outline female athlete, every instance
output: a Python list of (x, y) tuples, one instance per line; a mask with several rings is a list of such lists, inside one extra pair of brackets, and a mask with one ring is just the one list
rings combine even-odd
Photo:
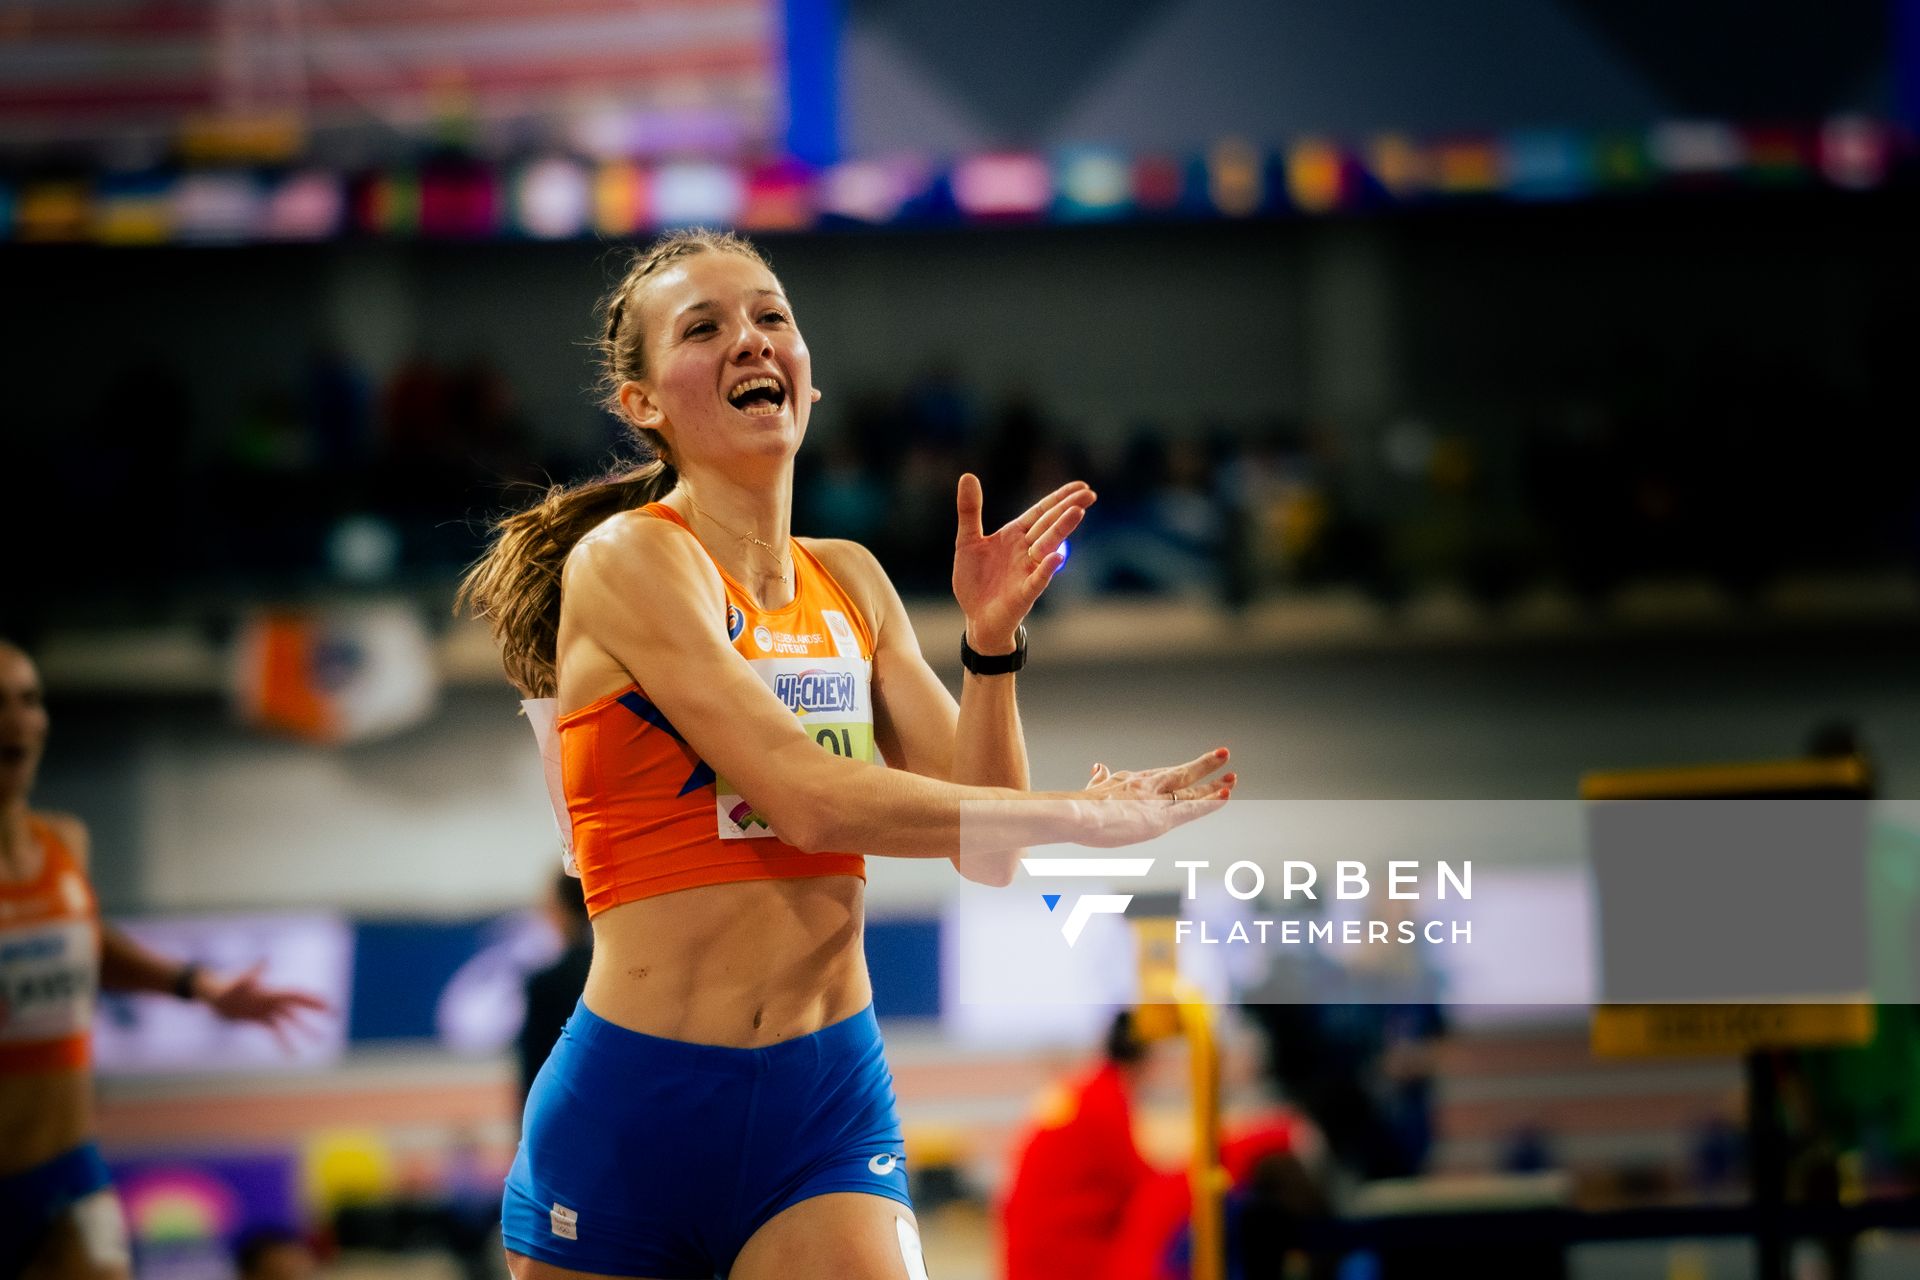
[(1182, 766), (1118, 773), (1098, 766), (1086, 791), (1031, 793), (1011, 674), (1024, 658), (1023, 619), (1065, 556), (1060, 547), (1095, 497), (1083, 483), (1066, 485), (990, 536), (981, 529), (978, 481), (961, 477), (953, 584), (966, 619), (963, 695), (957, 705), (925, 662), (902, 603), (877, 562), (858, 544), (789, 536), (794, 461), (818, 393), (792, 306), (759, 251), (733, 234), (673, 232), (639, 255), (605, 304), (601, 347), (607, 402), (653, 451), (655, 462), (578, 488), (553, 490), (540, 505), (507, 519), (462, 588), (466, 604), (490, 620), (509, 675), (532, 698), (554, 697), (570, 832), (596, 935), (584, 997), (532, 1089), (502, 1212), (510, 1266), (519, 1280), (605, 1275), (665, 1280), (920, 1280), (924, 1275), (895, 1110), (862, 953), (864, 855), (949, 858), (972, 880), (1009, 883), (1019, 846), (1063, 841), (1110, 847), (1145, 840), (1225, 805), (1234, 782), (1221, 749)]
[(256, 970), (225, 980), (194, 965), (164, 959), (100, 919), (88, 875), (89, 841), (86, 825), (71, 816), (33, 811), (28, 803), (50, 724), (36, 665), (24, 651), (0, 639), (0, 1280), (106, 1280), (130, 1275), (127, 1237), (121, 1210), (94, 1141), (88, 1052), (95, 989), (161, 993), (204, 1002), (226, 1019), (261, 1022), (282, 1037), (304, 1010), (325, 1011), (328, 1005), (314, 995), (262, 986)]

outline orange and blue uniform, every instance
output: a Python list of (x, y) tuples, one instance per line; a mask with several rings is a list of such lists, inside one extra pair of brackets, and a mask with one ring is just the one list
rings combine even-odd
[[(43, 854), (39, 872), (26, 882), (0, 882), (0, 1089), (10, 1077), (81, 1072), (89, 1065), (92, 1015), (98, 986), (100, 938), (97, 899), (79, 862), (52, 824), (30, 817), (28, 830)], [(0, 1178), (0, 1276), (11, 1276), (32, 1257), (61, 1212), (109, 1184), (108, 1170), (93, 1143), (85, 1142), (37, 1165)]]
[[(805, 853), (782, 840), (736, 788), (703, 761), (637, 683), (559, 718), (557, 722), (568, 820), (590, 915), (619, 904), (693, 887), (747, 880), (865, 874), (863, 858), (853, 853)], [(764, 610), (723, 570), (719, 570), (727, 597), (726, 626), (731, 644), (752, 671), (790, 708), (824, 750), (870, 763), (874, 758), (871, 678), (874, 639), (858, 608), (828, 570), (796, 540), (791, 544), (796, 596), (781, 610)], [(656, 502), (642, 513), (688, 528), (673, 509)]]
[[(872, 1007), (812, 1034), (756, 1050), (694, 1044), (641, 1034), (597, 1017), (582, 1000), (535, 1080), (525, 1108), (522, 1140), (505, 1189), (501, 1223), (507, 1249), (574, 1271), (678, 1280), (724, 1275), (752, 1233), (784, 1208), (821, 1194), (857, 1191), (911, 1204), (892, 1083)], [(560, 778), (573, 855), (590, 913), (676, 891), (742, 881), (865, 874), (863, 857), (853, 852), (806, 853), (790, 844), (687, 741), (640, 685), (634, 684), (558, 718)], [(725, 631), (738, 657), (789, 707), (824, 751), (873, 762), (872, 632), (852, 599), (821, 562), (796, 541), (792, 545), (795, 597), (785, 609), (764, 610), (718, 566), (726, 597)], [(672, 509), (655, 503), (641, 511), (693, 533)]]
[(98, 984), (100, 942), (97, 901), (82, 868), (50, 823), (31, 817), (28, 827), (43, 852), (42, 867), (31, 881), (0, 884), (0, 1075), (78, 1070), (88, 1066), (91, 1020)]

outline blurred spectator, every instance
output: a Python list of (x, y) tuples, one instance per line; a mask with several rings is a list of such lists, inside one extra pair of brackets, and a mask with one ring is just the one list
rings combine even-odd
[(1116, 475), (1100, 483), (1101, 504), (1074, 543), (1073, 575), (1062, 580), (1064, 596), (1081, 596), (1091, 591), (1148, 593), (1190, 598), (1215, 594), (1224, 530), (1205, 451), (1196, 442), (1172, 439), (1156, 426), (1142, 426), (1133, 433)]
[(1324, 1134), (1330, 1155), (1353, 1175), (1365, 1180), (1409, 1176), (1422, 1172), (1433, 1143), (1435, 1043), (1447, 1028), (1435, 977), (1412, 948), (1381, 944), (1359, 948), (1342, 962), (1307, 956), (1288, 967), (1278, 966), (1248, 1012), (1268, 1035), (1270, 1067), (1279, 1091), (1301, 1108)]
[(285, 1228), (263, 1228), (249, 1232), (240, 1240), (235, 1253), (237, 1280), (306, 1280), (319, 1274), (319, 1264), (315, 1255), (301, 1236)]
[(824, 457), (803, 486), (796, 485), (797, 494), (810, 505), (804, 515), (810, 531), (818, 536), (850, 539), (868, 546), (883, 528), (887, 514), (888, 493), (883, 483), (863, 462), (858, 452), (844, 442), (837, 441), (821, 446)]
[(523, 1104), (533, 1081), (551, 1051), (583, 990), (592, 955), (592, 932), (580, 879), (562, 870), (555, 873), (545, 910), (549, 920), (563, 940), (563, 951), (552, 964), (528, 976), (524, 985), (526, 1013), (517, 1043), (520, 1072), (520, 1094)]
[[(1248, 1245), (1242, 1216), (1251, 1205), (1260, 1207), (1259, 1230), (1269, 1230), (1324, 1217), (1330, 1208), (1324, 1189), (1304, 1158), (1315, 1142), (1310, 1129), (1296, 1114), (1277, 1108), (1222, 1132), (1219, 1160), (1229, 1182), (1224, 1202), (1228, 1274), (1244, 1275), (1247, 1262), (1236, 1255)], [(1098, 1280), (1184, 1280), (1191, 1275), (1191, 1174), (1186, 1169), (1157, 1172), (1133, 1195)], [(1310, 1277), (1332, 1276), (1332, 1258), (1305, 1258)]]
[(370, 393), (366, 377), (337, 346), (319, 345), (310, 353), (305, 374), (304, 409), (310, 435), (314, 441), (321, 465), (333, 473), (349, 474), (369, 461), (373, 444)]
[(911, 442), (928, 446), (937, 452), (952, 453), (965, 447), (973, 433), (974, 418), (971, 395), (963, 378), (955, 367), (944, 363), (930, 368), (909, 385), (902, 399)]
[[(1134, 1103), (1149, 1065), (1152, 1046), (1137, 1037), (1131, 1012), (1121, 1012), (1110, 1025), (1102, 1062), (1093, 1072), (1050, 1094), (1033, 1126), (1019, 1144), (1002, 1211), (1003, 1280), (1179, 1280), (1190, 1273), (1188, 1236), (1192, 1207), (1189, 1170), (1154, 1168), (1140, 1153), (1133, 1137)], [(1226, 1200), (1230, 1252), (1239, 1238), (1233, 1225), (1245, 1204), (1257, 1202), (1288, 1220), (1321, 1217), (1328, 1209), (1324, 1193), (1304, 1157), (1317, 1142), (1300, 1116), (1284, 1108), (1273, 1108), (1221, 1132), (1220, 1158), (1231, 1187)]]
[[(1889, 429), (1915, 402), (1889, 329), (1908, 304), (1894, 300), (1860, 320), (1858, 376), (1849, 382), (1809, 351), (1706, 338), (1686, 358), (1641, 334), (1567, 352), (1530, 401), (1398, 406), (1383, 422), (1175, 421), (1138, 424), (1124, 437), (1107, 423), (1061, 423), (1036, 394), (1015, 390), (982, 419), (980, 371), (943, 362), (900, 384), (850, 388), (833, 425), (798, 461), (811, 477), (805, 528), (867, 543), (909, 595), (946, 595), (955, 479), (966, 468), (981, 474), (991, 525), (1067, 479), (1088, 479), (1102, 495), (1050, 604), (1112, 592), (1220, 600), (1239, 610), (1270, 589), (1357, 586), (1390, 610), (1424, 587), (1446, 582), (1495, 607), (1538, 581), (1596, 608), (1633, 580), (1685, 577), (1712, 582), (1735, 602), (1756, 600), (1783, 573), (1920, 566), (1920, 489), (1911, 434)], [(284, 580), (320, 571), (328, 534), (349, 514), (380, 519), (399, 539), (395, 580), (466, 564), (481, 542), (477, 513), (522, 501), (513, 486), (565, 478), (594, 465), (594, 430), (532, 421), (502, 363), (483, 354), (407, 356), (378, 390), (339, 346), (321, 340), (242, 396), (193, 381), (193, 371), (142, 355), (108, 372), (65, 421), (38, 422), (14, 455), (52, 510), (83, 510), (117, 554), (88, 559), (57, 547), (32, 565), (12, 623), (39, 628), (47, 597), (78, 602), (110, 592), (115, 608), (156, 608), (195, 589), (208, 574)], [(14, 515), (6, 526), (28, 537), (46, 516)], [(176, 518), (147, 518), (160, 493)]]
[(1032, 1127), (1020, 1141), (1002, 1208), (1004, 1280), (1057, 1280), (1064, 1276), (1102, 1276), (1130, 1200), (1155, 1174), (1137, 1149), (1133, 1133), (1133, 1099), (1150, 1047), (1135, 1034), (1131, 1013), (1122, 1011), (1110, 1026), (1099, 1065), (1090, 1073), (1050, 1095)]

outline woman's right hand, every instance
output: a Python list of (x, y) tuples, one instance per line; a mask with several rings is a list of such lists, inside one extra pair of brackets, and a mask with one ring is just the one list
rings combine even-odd
[(1112, 848), (1146, 841), (1225, 806), (1238, 779), (1231, 771), (1216, 780), (1209, 780), (1230, 758), (1224, 747), (1184, 764), (1143, 770), (1110, 771), (1105, 764), (1095, 764), (1089, 783), (1082, 794), (1090, 799), (1088, 829), (1076, 842), (1092, 847)]

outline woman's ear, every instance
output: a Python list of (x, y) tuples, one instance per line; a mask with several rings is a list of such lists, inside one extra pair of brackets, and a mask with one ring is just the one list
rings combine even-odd
[(633, 426), (645, 430), (660, 431), (666, 416), (643, 383), (633, 381), (621, 383), (618, 398), (622, 411)]
[(822, 392), (817, 386), (811, 389), (810, 403), (818, 403), (822, 397)]

